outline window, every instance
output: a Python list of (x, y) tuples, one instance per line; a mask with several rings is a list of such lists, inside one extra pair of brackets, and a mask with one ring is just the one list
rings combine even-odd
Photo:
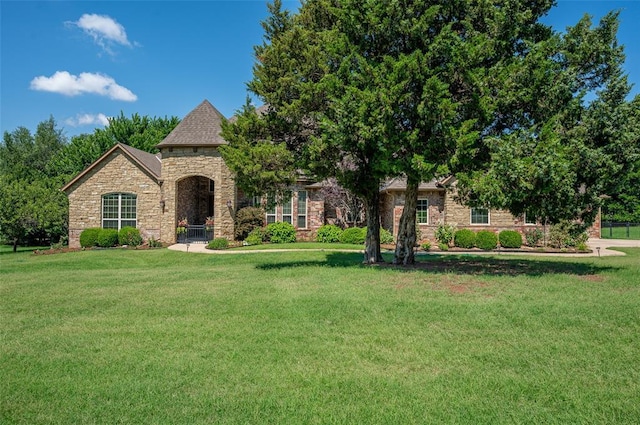
[(471, 208), (471, 224), (481, 225), (484, 224), (489, 224), (489, 210), (486, 208)]
[(418, 198), (417, 202), (416, 211), (416, 219), (419, 224), (428, 224), (428, 198)]
[(282, 207), (282, 221), (287, 223), (292, 224), (292, 216), (293, 218), (292, 211), (292, 198), (290, 198), (283, 202)]
[(271, 207), (267, 207), (266, 214), (266, 220), (267, 224), (273, 223), (276, 222), (276, 205), (272, 197), (268, 197), (267, 200), (267, 205), (271, 205)]
[(525, 213), (524, 216), (524, 224), (527, 225), (536, 225), (537, 223), (536, 217), (532, 214)]
[(307, 228), (307, 191), (298, 191), (298, 205), (297, 228), (302, 229)]
[(133, 194), (128, 194), (120, 193), (105, 195), (102, 198), (102, 227), (115, 229), (119, 230), (123, 227), (128, 226), (137, 227), (137, 196)]

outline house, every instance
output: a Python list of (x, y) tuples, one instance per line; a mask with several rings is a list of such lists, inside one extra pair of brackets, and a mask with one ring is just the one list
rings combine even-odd
[[(196, 236), (202, 239), (218, 237), (234, 239), (234, 211), (255, 202), (236, 186), (231, 172), (220, 155), (219, 147), (227, 143), (221, 136), (221, 124), (225, 117), (205, 99), (157, 146), (160, 152), (155, 155), (118, 143), (61, 189), (67, 193), (69, 201), (69, 246), (78, 248), (80, 234), (85, 228), (98, 227), (119, 229), (125, 226), (137, 226), (145, 240), (152, 238), (167, 243), (175, 243), (178, 238), (176, 231), (179, 222), (186, 218), (192, 230), (203, 228), (207, 218), (213, 218), (214, 223), (212, 232)], [(495, 230), (512, 229), (520, 231), (541, 225), (526, 217), (515, 217), (508, 212), (483, 208), (469, 208), (456, 203), (447, 180), (440, 182), (434, 180), (420, 185), (417, 218), (422, 237), (432, 239), (438, 223), (456, 223), (458, 227)], [(292, 188), (292, 197), (266, 212), (264, 220), (268, 223), (278, 221), (288, 222), (295, 226), (299, 239), (311, 239), (319, 227), (331, 221), (337, 215), (322, 199), (322, 184), (301, 178)], [(404, 203), (405, 181), (399, 177), (385, 182), (381, 189), (381, 226), (396, 234)], [(599, 228), (592, 230), (599, 235)]]

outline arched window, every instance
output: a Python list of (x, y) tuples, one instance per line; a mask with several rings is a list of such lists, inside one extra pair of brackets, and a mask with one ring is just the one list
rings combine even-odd
[(136, 194), (118, 193), (113, 194), (103, 195), (102, 200), (102, 228), (111, 228), (119, 230), (126, 226), (137, 227), (137, 198)]

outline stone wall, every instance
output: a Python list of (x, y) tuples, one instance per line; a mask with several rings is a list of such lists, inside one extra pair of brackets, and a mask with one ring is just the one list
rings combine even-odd
[[(184, 200), (178, 201), (181, 191), (189, 190), (189, 183), (181, 184), (179, 182), (190, 177), (200, 176), (207, 179), (194, 179), (191, 184), (199, 185), (201, 181), (213, 180), (215, 189), (213, 196), (215, 225), (214, 230), (214, 238), (223, 237), (233, 241), (234, 233), (234, 216), (235, 206), (238, 200), (234, 180), (231, 172), (224, 162), (216, 147), (175, 147), (162, 149), (162, 173), (165, 208), (162, 217), (162, 242), (173, 243), (176, 239), (175, 231), (179, 213), (176, 209), (177, 205), (183, 205)], [(231, 206), (226, 206), (228, 201)]]
[(96, 166), (67, 190), (69, 202), (69, 246), (73, 248), (79, 247), (79, 237), (82, 230), (92, 227), (102, 227), (102, 196), (111, 193), (131, 193), (137, 195), (137, 226), (145, 240), (151, 238), (160, 239), (161, 228), (160, 217), (160, 209), (161, 189), (154, 179), (127, 158), (121, 151), (116, 149), (113, 153)]
[[(418, 198), (428, 198), (428, 223), (424, 224), (419, 224), (417, 229), (420, 229), (420, 239), (429, 239), (433, 241), (434, 233), (437, 228), (438, 223), (444, 219), (444, 195), (442, 191), (419, 191)], [(404, 208), (405, 200), (405, 196), (404, 192), (392, 192), (385, 195), (383, 199), (382, 222), (383, 227), (393, 233), (393, 235), (397, 235), (401, 216)], [(392, 227), (389, 226), (389, 216), (391, 216), (392, 222)]]

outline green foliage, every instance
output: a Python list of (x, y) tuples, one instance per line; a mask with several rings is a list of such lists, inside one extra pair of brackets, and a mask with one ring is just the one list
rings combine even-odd
[(498, 236), (493, 231), (485, 230), (481, 230), (476, 233), (476, 246), (483, 250), (492, 250), (496, 248), (498, 243)]
[(387, 230), (383, 228), (380, 228), (380, 243), (383, 244), (393, 244), (394, 242), (394, 238), (392, 234)]
[(437, 228), (435, 232), (435, 238), (437, 242), (441, 244), (445, 244), (449, 245), (453, 240), (456, 229), (455, 225), (449, 224), (440, 223)]
[(588, 238), (584, 225), (568, 221), (566, 220), (552, 226), (549, 232), (549, 240), (548, 242), (551, 247), (563, 249), (563, 248), (574, 247), (581, 243), (585, 243)]
[(98, 236), (102, 228), (86, 228), (80, 233), (79, 240), (81, 247), (85, 248), (89, 247), (98, 246)]
[(536, 247), (542, 240), (544, 236), (544, 234), (542, 230), (535, 228), (537, 229), (530, 229), (525, 231), (525, 238), (527, 246), (532, 247)]
[(335, 243), (340, 242), (340, 238), (343, 232), (343, 231), (339, 226), (331, 224), (327, 224), (329, 225), (324, 225), (320, 227), (317, 231), (316, 236), (316, 241), (324, 243)]
[(476, 243), (476, 234), (472, 230), (466, 229), (460, 229), (455, 232), (454, 237), (454, 246), (462, 248), (469, 249), (474, 247)]
[(163, 246), (161, 241), (156, 239), (153, 237), (151, 237), (147, 242), (148, 246), (151, 248), (160, 248)]
[(264, 226), (265, 211), (261, 208), (253, 207), (244, 207), (236, 212), (234, 223), (234, 233), (236, 240), (242, 240), (246, 239), (250, 232), (255, 228)]
[(97, 235), (97, 246), (105, 248), (116, 246), (118, 242), (118, 230), (114, 229), (106, 229), (102, 228), (104, 229), (100, 229)]
[(421, 248), (425, 251), (430, 251), (431, 247), (431, 243), (428, 241), (424, 241), (421, 246)]
[(248, 245), (259, 245), (268, 240), (266, 229), (261, 227), (256, 227), (247, 236), (244, 241)]
[(118, 233), (118, 242), (120, 245), (137, 246), (141, 245), (143, 242), (142, 235), (141, 237), (139, 229), (130, 226), (122, 227)]
[(293, 225), (289, 223), (281, 222), (275, 222), (267, 225), (266, 230), (269, 238), (269, 242), (277, 244), (280, 243), (289, 243), (296, 242), (296, 231)]
[(208, 243), (207, 248), (209, 249), (216, 250), (220, 250), (227, 249), (229, 246), (229, 241), (225, 238), (215, 238)]
[(367, 229), (363, 227), (352, 227), (344, 230), (340, 238), (340, 242), (346, 244), (364, 244), (366, 236)]
[(443, 243), (439, 243), (438, 246), (441, 251), (448, 251), (449, 249), (449, 244)]
[(504, 230), (499, 233), (499, 242), (502, 247), (507, 248), (520, 248), (522, 245), (522, 236), (519, 232), (512, 230)]

